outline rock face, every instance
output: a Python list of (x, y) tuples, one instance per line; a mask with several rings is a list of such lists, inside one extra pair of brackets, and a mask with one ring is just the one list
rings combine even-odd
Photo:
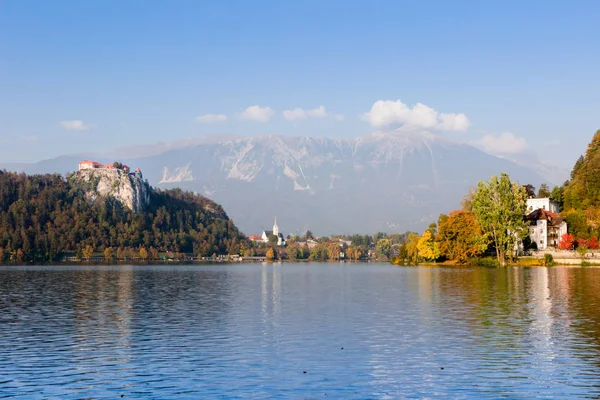
[(88, 198), (93, 201), (98, 197), (112, 197), (121, 202), (124, 206), (136, 212), (142, 212), (150, 202), (150, 188), (148, 184), (143, 181), (141, 174), (128, 174), (125, 170), (119, 169), (98, 168), (81, 170), (76, 173), (76, 177), (79, 182), (83, 184), (86, 189)]

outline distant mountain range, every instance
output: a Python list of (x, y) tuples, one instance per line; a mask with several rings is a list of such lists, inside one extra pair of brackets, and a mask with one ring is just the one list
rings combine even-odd
[[(308, 229), (317, 234), (347, 233), (402, 232), (408, 230), (419, 230), (437, 218), (439, 214), (457, 208), (470, 187), (495, 174), (506, 172), (515, 180), (537, 186), (546, 180), (532, 169), (488, 154), (466, 144), (452, 142), (427, 132), (398, 131), (389, 133), (377, 133), (353, 139), (339, 139), (279, 136), (235, 137), (206, 136), (173, 144), (142, 146), (135, 152), (133, 148), (127, 153), (137, 157), (119, 159), (132, 167), (139, 167), (150, 184), (166, 188), (179, 187), (200, 193), (221, 204), (239, 228), (248, 235), (270, 228), (275, 215), (284, 234), (302, 233)], [(66, 156), (31, 164), (6, 164), (3, 168), (31, 173), (59, 172), (64, 173), (76, 169), (81, 157)], [(114, 162), (114, 155), (97, 161)]]

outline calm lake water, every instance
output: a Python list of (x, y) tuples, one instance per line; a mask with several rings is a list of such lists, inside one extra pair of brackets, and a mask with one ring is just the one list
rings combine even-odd
[(598, 398), (600, 394), (600, 268), (408, 268), (377, 264), (294, 264), (272, 265), (248, 264), (244, 265), (160, 266), (0, 267), (0, 397), (55, 398), (280, 398), (285, 399), (366, 398)]

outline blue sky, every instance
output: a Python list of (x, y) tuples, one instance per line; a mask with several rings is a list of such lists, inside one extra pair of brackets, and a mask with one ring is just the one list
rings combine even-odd
[[(1, 0), (0, 6), (0, 161), (34, 161), (71, 153), (106, 150), (134, 144), (176, 140), (208, 133), (249, 135), (270, 134), (351, 137), (411, 124), (455, 140), (469, 142), (506, 157), (533, 153), (552, 163), (570, 167), (600, 126), (600, 1), (504, 1), (299, 1), (66, 1)], [(441, 128), (446, 117), (452, 120), (448, 129)]]

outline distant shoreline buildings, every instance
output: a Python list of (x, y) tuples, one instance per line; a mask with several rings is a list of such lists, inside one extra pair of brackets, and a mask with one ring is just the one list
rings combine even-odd
[(252, 241), (257, 242), (269, 243), (272, 236), (275, 236), (277, 239), (277, 243), (276, 241), (277, 246), (285, 246), (286, 242), (284, 235), (280, 232), (277, 223), (276, 216), (275, 218), (273, 228), (272, 230), (264, 230), (261, 235), (253, 235), (248, 238)]

